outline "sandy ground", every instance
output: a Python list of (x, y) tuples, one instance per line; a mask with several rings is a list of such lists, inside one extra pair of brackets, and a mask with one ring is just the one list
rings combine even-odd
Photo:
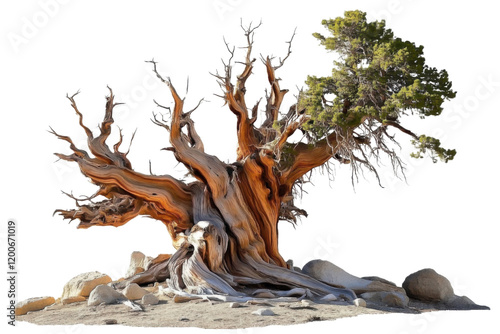
[[(387, 313), (387, 311), (349, 305), (321, 304), (310, 302), (308, 306), (300, 302), (277, 302), (253, 305), (242, 304), (240, 308), (230, 308), (229, 303), (195, 300), (183, 303), (174, 303), (172, 299), (164, 296), (158, 305), (145, 306), (145, 311), (133, 311), (128, 307), (122, 304), (102, 305), (91, 307), (87, 306), (87, 302), (80, 302), (67, 305), (57, 304), (52, 305), (40, 311), (31, 312), (26, 315), (16, 317), (16, 321), (24, 321), (39, 325), (72, 325), (76, 324), (93, 325), (106, 325), (106, 321), (126, 326), (147, 327), (193, 327), (215, 329), (226, 328), (224, 329), (257, 327), (275, 325), (290, 325), (318, 321), (332, 320), (366, 314), (374, 314)], [(270, 308), (276, 315), (274, 316), (259, 316), (251, 313), (261, 308)]]

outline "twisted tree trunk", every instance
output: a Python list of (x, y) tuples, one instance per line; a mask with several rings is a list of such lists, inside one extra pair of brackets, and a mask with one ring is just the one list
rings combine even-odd
[[(64, 218), (81, 220), (77, 228), (87, 228), (91, 226), (120, 226), (139, 215), (147, 215), (164, 223), (171, 235), (176, 252), (170, 257), (157, 258), (146, 271), (127, 280), (141, 284), (166, 281), (171, 288), (199, 294), (223, 294), (233, 296), (249, 295), (262, 287), (277, 290), (302, 288), (317, 296), (332, 294), (347, 299), (356, 298), (351, 290), (333, 287), (289, 269), (278, 251), (278, 220), (283, 219), (294, 220), (297, 215), (306, 213), (293, 205), (292, 187), (308, 171), (325, 163), (336, 151), (335, 133), (314, 145), (288, 143), (287, 139), (307, 120), (307, 116), (297, 113), (294, 106), (283, 118), (279, 119), (279, 109), (287, 91), (280, 88), (275, 72), (283, 63), (273, 67), (270, 58), (263, 59), (271, 87), (266, 106), (266, 119), (259, 128), (254, 126), (257, 116), (258, 102), (252, 109), (251, 117), (245, 102), (246, 82), (251, 73), (255, 59), (251, 59), (253, 29), (249, 28), (245, 31), (248, 49), (243, 69), (234, 86), (231, 82), (231, 60), (234, 54), (230, 49), (231, 57), (223, 75), (215, 74), (224, 92), (224, 98), (230, 109), (237, 117), (238, 150), (236, 163), (227, 164), (204, 152), (203, 144), (195, 129), (189, 113), (183, 110), (184, 100), (180, 98), (169, 79), (165, 79), (156, 71), (156, 63), (152, 61), (155, 73), (169, 88), (175, 103), (169, 125), (155, 117), (154, 122), (170, 131), (171, 150), (178, 161), (183, 164), (198, 181), (186, 184), (170, 176), (145, 175), (134, 171), (126, 154), (118, 151), (123, 138), (110, 149), (106, 143), (113, 121), (114, 96), (111, 90), (107, 100), (104, 120), (100, 127), (100, 135), (95, 138), (92, 133), (83, 123), (83, 117), (77, 107), (73, 96), (68, 97), (88, 137), (88, 145), (93, 156), (75, 146), (69, 137), (53, 133), (70, 144), (73, 154), (69, 155), (57, 154), (60, 158), (78, 163), (82, 173), (101, 188), (94, 196), (87, 198), (91, 204), (80, 204), (77, 198), (78, 210), (57, 210)], [(100, 194), (107, 200), (95, 203), (91, 200)], [(288, 151), (286, 160), (280, 156)]]

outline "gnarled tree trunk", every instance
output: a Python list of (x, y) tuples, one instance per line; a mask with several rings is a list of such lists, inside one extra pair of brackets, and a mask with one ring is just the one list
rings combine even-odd
[[(76, 147), (69, 137), (53, 133), (70, 144), (73, 154), (69, 155), (57, 154), (60, 158), (78, 163), (82, 173), (101, 188), (94, 196), (88, 198), (91, 204), (80, 204), (77, 199), (78, 208), (74, 210), (57, 210), (64, 218), (81, 220), (77, 228), (87, 228), (91, 226), (120, 226), (139, 215), (146, 215), (165, 223), (177, 250), (172, 256), (159, 258), (144, 272), (127, 280), (141, 284), (166, 281), (171, 288), (199, 294), (223, 294), (233, 296), (251, 295), (257, 289), (289, 290), (297, 287), (306, 289), (316, 296), (331, 294), (348, 299), (356, 298), (351, 290), (333, 287), (289, 269), (278, 251), (278, 220), (295, 220), (295, 216), (306, 213), (293, 205), (292, 188), (303, 175), (315, 167), (322, 165), (336, 153), (335, 133), (314, 145), (287, 143), (288, 138), (308, 119), (293, 107), (280, 119), (279, 111), (286, 91), (280, 88), (275, 72), (285, 61), (274, 67), (270, 58), (263, 59), (271, 88), (265, 109), (266, 118), (260, 127), (255, 126), (258, 103), (251, 109), (251, 116), (245, 102), (246, 81), (251, 74), (255, 59), (251, 59), (254, 27), (244, 31), (248, 42), (243, 72), (237, 77), (235, 85), (231, 83), (231, 61), (235, 52), (229, 48), (231, 56), (223, 75), (215, 74), (223, 90), (226, 103), (237, 118), (236, 126), (238, 142), (237, 162), (227, 164), (204, 152), (203, 144), (195, 129), (189, 113), (183, 110), (184, 101), (179, 96), (169, 79), (165, 79), (156, 71), (156, 63), (152, 61), (155, 73), (168, 87), (175, 102), (170, 125), (155, 117), (154, 122), (170, 131), (171, 151), (198, 181), (186, 184), (170, 176), (145, 175), (134, 171), (126, 154), (119, 151), (121, 140), (110, 149), (106, 143), (113, 121), (114, 96), (111, 90), (107, 100), (104, 120), (100, 127), (100, 135), (95, 138), (92, 133), (83, 123), (83, 117), (77, 107), (73, 96), (68, 97), (88, 137), (88, 145), (93, 158), (85, 151)], [(107, 200), (95, 203), (91, 200), (100, 194)]]

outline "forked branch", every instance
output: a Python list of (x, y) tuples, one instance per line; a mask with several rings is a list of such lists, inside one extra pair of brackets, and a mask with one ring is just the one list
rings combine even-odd
[[(266, 114), (266, 118), (261, 127), (260, 126), (261, 131), (268, 132), (266, 129), (268, 129), (274, 126), (276, 121), (278, 121), (279, 111), (285, 95), (289, 91), (280, 89), (279, 81), (280, 79), (276, 77), (275, 71), (283, 66), (285, 62), (291, 54), (291, 50), (292, 42), (294, 38), (296, 33), (296, 28), (290, 40), (286, 42), (288, 44), (288, 48), (287, 53), (285, 57), (279, 59), (279, 64), (275, 66), (272, 65), (273, 58), (268, 56), (265, 60), (262, 56), (261, 59), (264, 64), (265, 64), (267, 72), (268, 77), (268, 81), (271, 87), (271, 91), (267, 98), (267, 103), (265, 112)], [(286, 123), (285, 119), (282, 123)]]
[(253, 45), (253, 39), (255, 30), (260, 27), (261, 23), (254, 27), (250, 26), (246, 28), (241, 25), (245, 35), (247, 43), (246, 47), (247, 51), (244, 61), (239, 63), (244, 65), (242, 72), (237, 76), (236, 85), (232, 84), (232, 60), (234, 56), (234, 47), (231, 49), (225, 40), (226, 47), (230, 53), (230, 57), (228, 61), (224, 62), (224, 75), (220, 75), (217, 71), (214, 75), (217, 79), (220, 86), (223, 92), (223, 99), (230, 109), (237, 117), (237, 135), (238, 141), (237, 156), (237, 160), (241, 160), (253, 153), (256, 152), (259, 141), (256, 137), (255, 129), (253, 125), (256, 120), (257, 114), (258, 103), (253, 107), (251, 119), (249, 116), (247, 105), (245, 98), (246, 88), (246, 82), (252, 73), (253, 65), (256, 59), (251, 56)]
[[(174, 100), (174, 106), (171, 117), (171, 125), (169, 127), (155, 119), (155, 123), (169, 130), (170, 132), (170, 143), (172, 143), (174, 155), (179, 162), (183, 163), (192, 174), (196, 178), (207, 185), (215, 195), (225, 194), (226, 192), (229, 176), (226, 170), (225, 164), (220, 161), (217, 157), (204, 153), (202, 142), (194, 127), (194, 122), (190, 119), (190, 115), (196, 108), (186, 113), (183, 111), (184, 105), (184, 99), (181, 98), (172, 84), (169, 78), (165, 79), (158, 73), (156, 63), (153, 59), (152, 61), (147, 61), (153, 64), (153, 70), (161, 81), (166, 84), (169, 89)], [(183, 126), (187, 126), (188, 131), (187, 134), (182, 131)], [(197, 104), (200, 105), (201, 101)]]

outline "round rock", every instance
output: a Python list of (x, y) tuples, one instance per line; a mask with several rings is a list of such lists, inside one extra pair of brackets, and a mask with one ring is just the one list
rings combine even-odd
[(449, 280), (432, 269), (423, 269), (408, 276), (403, 283), (403, 287), (409, 297), (419, 300), (429, 302), (446, 302), (454, 297), (454, 292)]
[(159, 303), (159, 301), (158, 297), (151, 293), (148, 293), (142, 297), (141, 303), (144, 305), (155, 305)]
[(137, 284), (136, 283), (132, 283), (125, 287), (125, 288), (122, 292), (122, 293), (127, 299), (132, 300), (138, 300), (149, 293), (150, 292), (142, 288)]
[(119, 301), (125, 300), (125, 297), (119, 292), (115, 290), (111, 287), (107, 285), (103, 284), (96, 287), (90, 294), (88, 301), (88, 306), (96, 306), (102, 303), (107, 304), (113, 304)]
[(360, 298), (356, 298), (353, 302), (355, 306), (360, 307), (366, 307), (366, 301), (364, 299)]

